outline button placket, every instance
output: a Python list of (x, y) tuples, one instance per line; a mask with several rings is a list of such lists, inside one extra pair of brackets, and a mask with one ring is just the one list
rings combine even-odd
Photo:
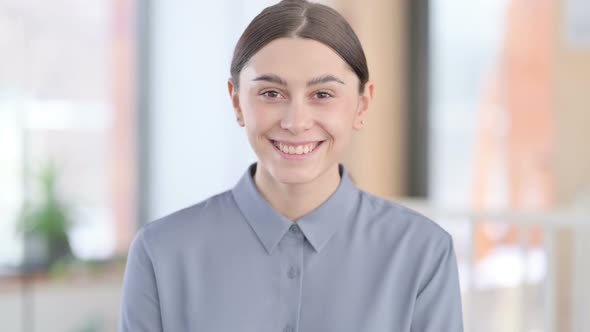
[(283, 322), (284, 326), (282, 332), (295, 332), (298, 324), (301, 296), (302, 281), (301, 277), (303, 261), (304, 236), (297, 224), (293, 223), (289, 228), (287, 235), (282, 239), (283, 243), (280, 247), (283, 264), (283, 275), (281, 284), (283, 288), (282, 293), (285, 297), (282, 297), (284, 311)]

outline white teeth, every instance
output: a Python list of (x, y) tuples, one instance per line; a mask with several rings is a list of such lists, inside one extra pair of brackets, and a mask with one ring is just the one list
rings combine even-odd
[(317, 147), (318, 143), (314, 143), (305, 145), (292, 146), (288, 145), (278, 142), (274, 142), (274, 145), (280, 150), (284, 153), (289, 154), (298, 154), (296, 155), (306, 154), (311, 152)]

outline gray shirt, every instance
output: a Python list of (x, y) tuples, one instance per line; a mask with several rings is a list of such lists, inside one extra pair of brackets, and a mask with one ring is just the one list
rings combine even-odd
[(257, 164), (253, 164), (233, 189), (143, 226), (131, 244), (124, 280), (119, 331), (218, 332), (458, 332), (463, 330), (457, 267), (452, 240), (448, 233), (429, 219), (409, 209), (359, 190), (351, 181), (344, 167), (340, 166), (341, 181), (335, 193), (319, 207), (294, 223), (279, 214), (257, 191), (252, 176)]

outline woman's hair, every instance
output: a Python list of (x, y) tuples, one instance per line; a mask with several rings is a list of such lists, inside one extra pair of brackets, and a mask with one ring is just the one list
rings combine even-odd
[(330, 7), (321, 4), (311, 3), (305, 0), (284, 0), (279, 3), (266, 8), (252, 20), (238, 41), (234, 51), (231, 66), (231, 78), (234, 84), (238, 89), (240, 73), (253, 55), (273, 40), (284, 37), (295, 37), (311, 39), (324, 44), (333, 49), (352, 69), (360, 80), (359, 92), (362, 93), (369, 76), (366, 58), (359, 39), (349, 24), (340, 14)]

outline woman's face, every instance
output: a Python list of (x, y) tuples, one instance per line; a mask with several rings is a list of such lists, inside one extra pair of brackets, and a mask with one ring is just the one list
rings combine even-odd
[(230, 79), (229, 89), (238, 120), (246, 129), (249, 141), (258, 158), (258, 167), (272, 176), (276, 181), (287, 184), (309, 183), (334, 168), (350, 142), (353, 130), (360, 129), (373, 94), (372, 82), (367, 83), (364, 95), (358, 94), (359, 79), (348, 65), (337, 53), (327, 46), (314, 40), (298, 38), (281, 38), (273, 41), (257, 52), (243, 69), (240, 75), (239, 89), (235, 89)]

